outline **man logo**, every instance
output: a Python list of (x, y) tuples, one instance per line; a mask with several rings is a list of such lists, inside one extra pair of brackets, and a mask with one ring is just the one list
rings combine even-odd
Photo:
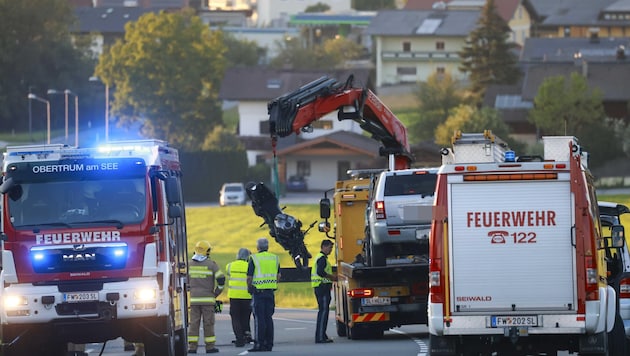
[(75, 254), (64, 254), (62, 257), (64, 262), (73, 262), (92, 261), (96, 261), (96, 254), (94, 253), (77, 253)]
[(82, 251), (86, 249), (86, 246), (83, 244), (76, 244), (74, 245), (73, 246), (73, 251)]

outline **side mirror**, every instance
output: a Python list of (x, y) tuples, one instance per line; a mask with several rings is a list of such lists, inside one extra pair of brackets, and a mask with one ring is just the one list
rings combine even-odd
[(166, 178), (165, 183), (166, 195), (167, 201), (169, 205), (176, 204), (180, 204), (182, 201), (182, 199), (177, 178), (172, 176)]
[(320, 217), (324, 219), (326, 219), (330, 218), (331, 212), (330, 206), (331, 204), (330, 200), (327, 198), (322, 198), (320, 201)]
[(623, 226), (621, 225), (613, 225), (611, 228), (611, 233), (612, 247), (619, 248), (623, 247), (625, 243), (625, 230)]
[(331, 227), (329, 222), (327, 221), (323, 222), (320, 222), (318, 225), (318, 231), (323, 233), (327, 233), (330, 232)]

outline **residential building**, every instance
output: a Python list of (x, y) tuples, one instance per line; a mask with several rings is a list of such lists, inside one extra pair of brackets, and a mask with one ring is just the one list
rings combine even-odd
[(456, 80), (465, 80), (466, 76), (458, 70), (460, 59), (458, 53), (466, 44), (466, 40), (470, 32), (476, 27), (480, 12), (476, 10), (386, 10), (378, 13), (366, 30), (366, 35), (371, 35), (375, 46), (376, 70), (376, 87), (409, 83), (413, 83), (426, 80), (431, 74), (449, 72)]
[[(540, 6), (543, 19), (536, 27), (535, 31), (537, 37), (576, 37), (587, 38), (593, 36), (603, 38), (630, 37), (630, 1), (626, 0), (558, 0), (554, 2), (536, 0), (532, 0), (534, 7)], [(552, 2), (556, 6), (551, 6)]]
[(263, 49), (265, 53), (260, 64), (263, 65), (268, 64), (272, 58), (276, 57), (280, 52), (281, 48), (279, 45), (288, 40), (299, 38), (300, 34), (299, 29), (293, 27), (273, 28), (244, 27), (232, 26), (223, 26), (219, 28), (226, 33), (233, 35), (236, 39), (251, 41), (255, 42), (257, 46)]
[(305, 11), (307, 7), (316, 5), (319, 3), (324, 3), (330, 7), (330, 11), (335, 13), (351, 11), (351, 0), (264, 0), (257, 0), (256, 19), (258, 27), (286, 27), (291, 16)]
[[(495, 5), (498, 13), (506, 22), (511, 30), (510, 37), (510, 41), (522, 46), (526, 38), (530, 37), (530, 29), (537, 16), (536, 11), (529, 0), (495, 0)], [(446, 0), (442, 1), (434, 0), (408, 0), (405, 9), (412, 10), (426, 10), (435, 9), (458, 10), (480, 10), (485, 4), (486, 0)], [(550, 2), (550, 0), (545, 1)]]

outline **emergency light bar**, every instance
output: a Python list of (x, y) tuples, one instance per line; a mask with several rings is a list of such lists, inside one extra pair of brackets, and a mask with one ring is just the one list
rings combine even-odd
[(558, 173), (513, 173), (511, 174), (492, 174), (470, 175), (465, 175), (463, 178), (464, 181), (497, 181), (520, 180), (558, 180)]

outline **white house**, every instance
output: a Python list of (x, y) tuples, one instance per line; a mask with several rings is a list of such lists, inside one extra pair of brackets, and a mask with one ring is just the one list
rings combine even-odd
[(376, 65), (376, 87), (406, 83), (415, 83), (419, 81), (424, 81), (432, 74), (449, 72), (456, 80), (465, 80), (466, 76), (458, 71), (460, 60), (458, 53), (465, 45), (468, 35), (475, 27), (480, 14), (479, 10), (435, 10), (396, 10), (380, 11), (370, 24), (366, 30), (366, 34), (371, 35), (376, 47), (375, 51)]

